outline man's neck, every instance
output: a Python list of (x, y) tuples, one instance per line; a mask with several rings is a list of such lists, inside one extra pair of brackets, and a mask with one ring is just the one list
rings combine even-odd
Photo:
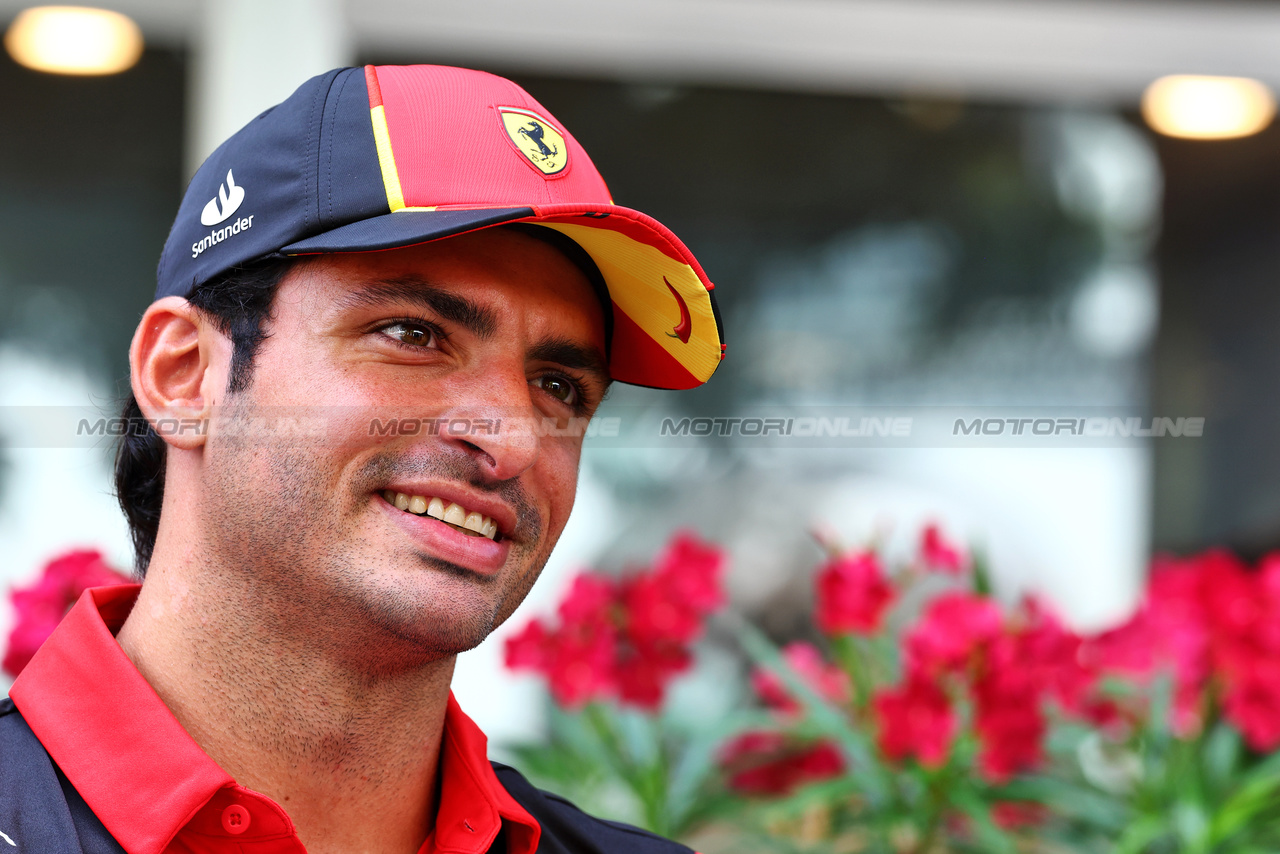
[(274, 798), (289, 814), (310, 854), (365, 851), (369, 854), (413, 854), (434, 826), (440, 746), (454, 661), (452, 656), (401, 668), (379, 667), (375, 673), (353, 666), (353, 658), (334, 655), (332, 647), (304, 643), (271, 627), (275, 615), (248, 590), (202, 581), (153, 561), (137, 603), (118, 635), (120, 646), (200, 747), (243, 786)]

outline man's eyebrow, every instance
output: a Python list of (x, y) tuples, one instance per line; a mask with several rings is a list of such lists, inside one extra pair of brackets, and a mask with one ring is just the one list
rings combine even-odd
[(497, 330), (497, 317), (495, 312), (457, 294), (444, 290), (428, 281), (414, 278), (375, 280), (362, 288), (347, 294), (339, 300), (339, 307), (349, 309), (386, 306), (395, 303), (406, 303), (418, 306), (468, 330), (483, 340), (491, 338)]
[(527, 356), (530, 360), (550, 362), (568, 368), (584, 371), (598, 375), (602, 382), (608, 383), (610, 380), (608, 367), (602, 355), (597, 349), (563, 338), (551, 338), (539, 342), (530, 349)]

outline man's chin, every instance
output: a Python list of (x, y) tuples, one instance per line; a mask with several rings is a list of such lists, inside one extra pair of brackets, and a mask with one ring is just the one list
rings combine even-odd
[(460, 566), (424, 557), (425, 572), (433, 575), (433, 583), (402, 590), (389, 591), (364, 602), (365, 619), (383, 639), (382, 643), (370, 643), (369, 655), (376, 658), (384, 651), (397, 660), (417, 658), (432, 659), (455, 655), (473, 648), (485, 640), (497, 625), (497, 606), (488, 598), (495, 579)]

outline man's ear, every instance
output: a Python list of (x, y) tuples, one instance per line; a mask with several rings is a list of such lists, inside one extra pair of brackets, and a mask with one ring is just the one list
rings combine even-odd
[(157, 429), (157, 433), (171, 446), (186, 450), (194, 449), (204, 444), (207, 421), (221, 391), (216, 370), (211, 369), (221, 337), (206, 317), (182, 297), (167, 297), (153, 303), (144, 314), (132, 340), (130, 355), (132, 390), (142, 412), (154, 427), (162, 420), (174, 420), (174, 429)]

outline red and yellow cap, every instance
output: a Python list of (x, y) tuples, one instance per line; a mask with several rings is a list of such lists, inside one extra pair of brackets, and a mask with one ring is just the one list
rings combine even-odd
[(603, 278), (613, 310), (610, 368), (615, 381), (678, 390), (702, 385), (716, 369), (725, 352), (712, 284), (690, 251), (667, 228), (643, 213), (613, 204), (604, 181), (574, 136), (528, 93), (509, 80), (479, 71), (439, 66), (368, 66), (334, 71), (308, 81), (286, 101), (254, 120), (210, 156), (191, 182), (161, 259), (157, 296), (184, 295), (227, 270), (262, 258), (376, 250), (408, 246), (507, 223), (536, 223), (569, 237), (589, 255)]

